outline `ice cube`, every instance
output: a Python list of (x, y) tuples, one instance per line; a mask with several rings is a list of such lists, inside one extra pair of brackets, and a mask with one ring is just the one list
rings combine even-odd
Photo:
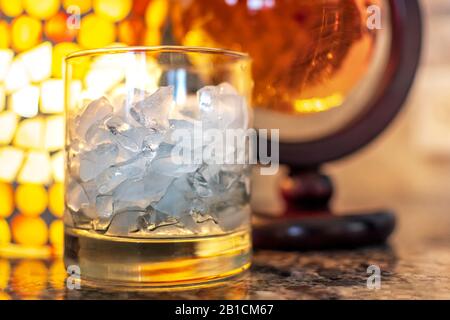
[(166, 176), (154, 171), (149, 171), (143, 178), (137, 179), (130, 179), (126, 180), (122, 183), (114, 190), (113, 194), (115, 202), (114, 207), (117, 211), (133, 207), (145, 209), (147, 207), (153, 202), (159, 201), (164, 195), (168, 187), (174, 179), (173, 177)]
[(141, 228), (139, 224), (140, 218), (146, 215), (145, 211), (128, 211), (120, 213), (114, 215), (106, 233), (106, 235), (111, 236), (129, 236), (130, 233), (138, 232)]
[(72, 211), (77, 212), (83, 207), (85, 207), (89, 205), (89, 200), (84, 190), (80, 184), (77, 181), (73, 180), (69, 182), (67, 189), (67, 205)]
[(156, 92), (142, 100), (134, 104), (130, 111), (131, 116), (139, 123), (146, 128), (152, 128), (160, 130), (166, 130), (169, 126), (168, 118), (174, 104), (173, 93), (174, 90), (172, 86), (167, 87), (160, 87)]
[(135, 158), (125, 162), (114, 165), (104, 170), (101, 174), (97, 176), (95, 180), (99, 195), (100, 194), (107, 194), (112, 191), (119, 185), (123, 182), (128, 179), (142, 178), (146, 170), (147, 163), (145, 157), (135, 157)]
[(109, 195), (98, 195), (96, 199), (96, 210), (99, 218), (110, 218), (113, 213), (113, 197)]
[(248, 112), (245, 100), (229, 83), (223, 83), (217, 86), (205, 86), (197, 92), (197, 95), (200, 112), (203, 123), (204, 129), (247, 129), (248, 123)]
[(188, 180), (188, 176), (184, 175), (174, 180), (167, 189), (163, 197), (156, 204), (152, 205), (153, 208), (168, 215), (176, 217), (180, 217), (184, 214), (188, 214), (190, 210), (190, 204), (195, 197), (195, 194)]
[(95, 178), (98, 175), (104, 170), (115, 163), (118, 153), (118, 149), (117, 145), (111, 144), (102, 144), (93, 150), (80, 154), (80, 177), (82, 181), (88, 181)]
[(78, 137), (85, 140), (85, 135), (89, 128), (96, 123), (101, 122), (104, 118), (113, 113), (113, 107), (104, 96), (89, 103), (85, 109), (82, 114), (75, 119), (76, 124), (76, 128), (75, 132)]
[(195, 172), (200, 165), (199, 163), (194, 163), (194, 158), (191, 150), (185, 149), (181, 150), (183, 154), (177, 154), (174, 148), (175, 146), (166, 144), (162, 144), (159, 149), (155, 157), (151, 163), (150, 171), (151, 170), (155, 171), (167, 176), (179, 177), (187, 173)]
[(222, 230), (226, 232), (228, 231), (235, 230), (241, 226), (249, 223), (250, 209), (249, 205), (241, 207), (242, 206), (230, 206), (216, 213), (218, 217), (217, 219), (218, 223)]

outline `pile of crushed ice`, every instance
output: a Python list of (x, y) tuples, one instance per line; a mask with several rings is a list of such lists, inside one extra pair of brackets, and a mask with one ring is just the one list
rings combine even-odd
[[(197, 162), (179, 164), (173, 157), (173, 149), (182, 141), (174, 141), (173, 134), (177, 129), (192, 131), (195, 123), (201, 122), (204, 130), (212, 129), (247, 129), (248, 115), (245, 101), (230, 84), (224, 83), (217, 86), (206, 86), (198, 91), (195, 105), (179, 111), (173, 99), (173, 87), (161, 87), (153, 94), (137, 89), (122, 98), (120, 103), (113, 105), (104, 97), (92, 101), (77, 115), (69, 120), (68, 177), (66, 202), (69, 209), (65, 216), (66, 224), (78, 228), (93, 230), (110, 235), (124, 236), (167, 235), (183, 235), (228, 232), (241, 226), (248, 218), (249, 182), (249, 169), (247, 165), (215, 163), (207, 159)], [(202, 139), (200, 146), (203, 150), (209, 142)], [(191, 148), (199, 145), (193, 142)]]

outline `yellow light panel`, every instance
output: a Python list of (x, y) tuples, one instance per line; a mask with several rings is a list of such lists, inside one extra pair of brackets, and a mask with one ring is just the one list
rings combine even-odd
[(64, 180), (64, 151), (60, 151), (55, 154), (51, 157), (51, 162), (53, 178), (55, 182), (63, 182)]
[(157, 29), (161, 28), (166, 18), (168, 11), (168, 0), (153, 0), (147, 7), (145, 14), (145, 18), (147, 26), (151, 29)]
[(49, 151), (54, 151), (62, 149), (64, 146), (64, 137), (65, 123), (64, 116), (53, 116), (47, 118), (46, 122), (45, 131), (45, 149)]
[(62, 113), (64, 110), (64, 85), (63, 80), (59, 79), (51, 79), (45, 81), (41, 83), (40, 108), (41, 113)]
[[(12, 45), (15, 50), (19, 52), (30, 49), (35, 46), (40, 42), (42, 33), (42, 25), (40, 21), (34, 18), (24, 15), (22, 15), (14, 20), (12, 24), (11, 35)], [(39, 1), (35, 3), (39, 6)]]
[(55, 289), (59, 291), (64, 291), (66, 288), (66, 279), (67, 273), (66, 268), (62, 259), (58, 259), (53, 262), (50, 268), (49, 277), (49, 282), (51, 286)]
[(11, 109), (17, 114), (23, 117), (28, 117), (28, 118), (36, 116), (38, 114), (39, 96), (39, 87), (33, 85), (29, 85), (13, 93), (11, 97)]
[(11, 39), (10, 40), (11, 35), (10, 34), (10, 27), (6, 21), (0, 21), (0, 48), (1, 48), (5, 49), (10, 47), (10, 43)]
[(41, 215), (45, 210), (47, 206), (48, 202), (48, 198), (46, 190), (42, 185), (36, 184), (22, 184), (17, 187), (15, 194), (15, 202), (18, 209), (24, 216), (31, 217), (37, 217)]
[(55, 183), (50, 187), (49, 192), (49, 209), (52, 214), (56, 217), (60, 218), (63, 216), (64, 210), (64, 187), (63, 183)]
[(49, 156), (47, 152), (30, 151), (27, 156), (24, 164), (19, 174), (17, 179), (19, 183), (26, 183), (47, 184), (51, 181), (51, 169)]
[[(52, 66), (52, 73), (53, 77), (58, 78), (62, 78), (62, 74), (64, 63), (64, 58), (69, 54), (76, 51), (81, 50), (80, 46), (78, 44), (70, 42), (63, 42), (55, 45), (53, 49)], [(75, 78), (80, 79), (84, 74), (84, 72), (80, 74), (78, 70), (83, 69), (78, 67), (75, 71), (79, 73), (74, 75)]]
[(24, 152), (18, 148), (10, 147), (5, 147), (0, 149), (0, 180), (7, 182), (12, 182), (16, 177), (18, 171), (23, 161), (24, 156)]
[[(43, 292), (47, 285), (48, 277), (48, 270), (44, 262), (39, 260), (22, 260), (14, 267), (11, 278), (11, 283), (13, 292), (23, 299), (37, 299)], [(31, 243), (32, 246), (36, 243), (28, 240), (27, 243)], [(27, 229), (33, 234), (31, 228)], [(24, 239), (30, 238), (25, 235)], [(28, 231), (24, 227), (23, 231)]]
[(0, 219), (0, 246), (6, 245), (10, 243), (11, 239), (11, 235), (10, 230), (8, 223), (5, 219)]
[(0, 0), (0, 8), (1, 10), (6, 16), (11, 17), (15, 17), (19, 15), (23, 12), (23, 7), (22, 0)]
[(14, 144), (15, 146), (27, 149), (29, 148), (34, 149), (38, 149), (42, 150), (44, 147), (44, 121), (40, 118), (35, 118), (31, 119), (27, 119), (21, 122), (18, 127), (16, 135), (14, 139)]
[(17, 126), (18, 117), (17, 116), (14, 112), (10, 111), (0, 112), (0, 144), (9, 144), (14, 136), (15, 131)]
[(0, 51), (0, 82), (3, 82), (5, 79), (13, 59), (14, 54), (12, 50), (8, 49), (3, 49), (1, 50)]
[(58, 12), (60, 5), (59, 0), (38, 0), (40, 1), (32, 0), (24, 0), (24, 7), (27, 13), (34, 17), (42, 20), (46, 20), (54, 15)]
[(0, 182), (0, 218), (7, 218), (13, 213), (14, 209), (13, 190), (12, 185), (8, 183)]
[(77, 38), (80, 45), (85, 48), (97, 48), (104, 47), (115, 41), (116, 32), (114, 23), (107, 19), (99, 16), (95, 14), (89, 14), (82, 18), (81, 23), (81, 28)]
[(87, 12), (91, 10), (92, 6), (92, 0), (63, 0), (63, 6), (66, 10), (71, 6), (73, 6), (79, 8), (81, 14), (87, 13)]
[(6, 75), (5, 80), (5, 88), (7, 93), (10, 93), (26, 86), (29, 84), (29, 77), (25, 67), (22, 61), (18, 59), (14, 59), (9, 68)]
[(93, 4), (94, 10), (97, 14), (101, 16), (111, 20), (115, 22), (122, 20), (130, 13), (132, 6), (132, 0), (94, 0)]
[(62, 248), (63, 244), (64, 233), (64, 229), (63, 222), (60, 220), (56, 220), (51, 223), (49, 230), (49, 239), (51, 244), (58, 248)]
[[(0, 86), (0, 112), (4, 110), (5, 108), (5, 103), (6, 97), (5, 88), (2, 86)], [(1, 136), (1, 131), (0, 134)]]
[(21, 54), (20, 57), (29, 75), (31, 81), (35, 82), (39, 82), (49, 78), (51, 74), (52, 58), (52, 46), (50, 42), (44, 42), (38, 46), (28, 51)]
[[(1, 290), (5, 289), (8, 285), (10, 276), (11, 268), (9, 261), (5, 259), (0, 259), (0, 290)], [(4, 228), (1, 225), (3, 225), (3, 222), (0, 222), (0, 236), (3, 233), (1, 232)], [(7, 231), (9, 235), (9, 227)], [(0, 243), (2, 243), (2, 240), (0, 240)]]

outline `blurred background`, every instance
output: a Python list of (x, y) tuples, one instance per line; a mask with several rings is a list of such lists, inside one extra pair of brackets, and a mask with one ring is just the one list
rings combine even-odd
[[(0, 0), (0, 256), (58, 256), (62, 251), (63, 228), (60, 218), (63, 213), (63, 177), (64, 111), (62, 69), (64, 56), (72, 51), (114, 45), (157, 45), (163, 42), (169, 4), (169, 0), (40, 0)], [(353, 211), (370, 207), (390, 207), (403, 206), (402, 201), (411, 205), (430, 201), (439, 206), (450, 209), (450, 1), (446, 0), (422, 1), (425, 32), (422, 62), (412, 91), (404, 109), (391, 126), (372, 144), (350, 157), (326, 165), (325, 171), (332, 176), (338, 187), (333, 204), (338, 211)], [(277, 184), (279, 177), (271, 177), (263, 185), (255, 183), (253, 207), (279, 213), (282, 204), (278, 197)], [(37, 261), (37, 265), (23, 266), (49, 276), (46, 270), (53, 267)], [(415, 219), (401, 215), (399, 233), (410, 231), (402, 229), (402, 219)], [(0, 274), (7, 274), (5, 264), (0, 263)], [(73, 14), (80, 14), (81, 20), (71, 19)], [(64, 269), (59, 260), (55, 268)], [(424, 214), (430, 213), (424, 207)]]

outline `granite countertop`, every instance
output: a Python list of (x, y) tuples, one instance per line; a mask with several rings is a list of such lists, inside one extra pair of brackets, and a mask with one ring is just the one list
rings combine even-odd
[[(400, 226), (387, 246), (346, 251), (296, 252), (255, 251), (252, 268), (242, 275), (214, 286), (200, 289), (157, 292), (109, 292), (95, 289), (67, 290), (65, 284), (65, 270), (61, 260), (46, 261), (32, 260), (0, 260), (0, 269), (3, 270), (0, 276), (0, 289), (3, 284), (4, 290), (0, 290), (0, 298), (23, 299), (27, 298), (50, 299), (234, 299), (391, 299), (450, 298), (450, 214), (446, 211), (447, 205), (422, 206), (415, 204), (403, 204), (396, 207)], [(381, 270), (381, 289), (367, 289), (367, 269), (369, 265), (377, 265)]]

